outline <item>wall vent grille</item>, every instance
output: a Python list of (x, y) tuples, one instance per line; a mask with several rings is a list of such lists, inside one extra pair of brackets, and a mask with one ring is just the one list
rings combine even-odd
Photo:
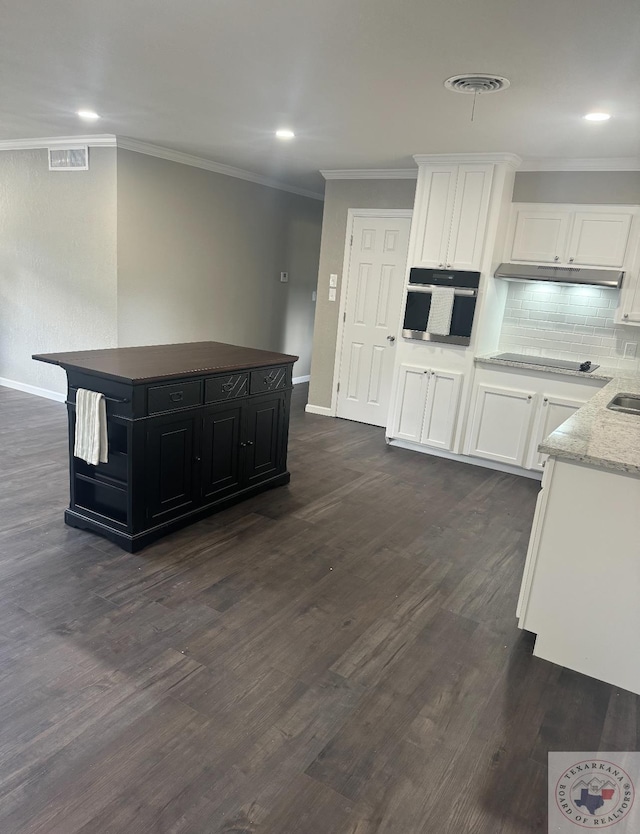
[(88, 146), (76, 146), (78, 147), (60, 148), (48, 148), (49, 166), (49, 171), (85, 171), (89, 169)]

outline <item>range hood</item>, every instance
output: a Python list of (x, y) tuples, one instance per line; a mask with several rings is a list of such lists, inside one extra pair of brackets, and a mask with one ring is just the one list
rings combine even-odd
[(621, 288), (624, 275), (623, 271), (593, 268), (546, 266), (539, 266), (527, 264), (501, 263), (495, 273), (495, 277), (509, 280), (528, 281), (539, 281), (570, 285), (587, 285), (612, 288)]

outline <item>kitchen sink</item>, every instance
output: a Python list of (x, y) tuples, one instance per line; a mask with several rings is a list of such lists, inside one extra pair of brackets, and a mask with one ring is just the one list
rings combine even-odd
[(640, 395), (621, 393), (614, 397), (607, 406), (608, 409), (627, 413), (640, 415)]

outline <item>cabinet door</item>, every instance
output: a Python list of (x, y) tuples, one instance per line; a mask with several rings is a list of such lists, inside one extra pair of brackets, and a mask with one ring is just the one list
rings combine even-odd
[(448, 450), (453, 448), (462, 381), (462, 374), (458, 373), (439, 371), (432, 371), (429, 375), (425, 414), (421, 438), (421, 442), (428, 445)]
[(285, 441), (284, 418), (284, 395), (254, 398), (247, 403), (247, 421), (245, 455), (246, 459), (244, 480), (247, 487), (258, 483), (284, 471), (284, 445)]
[(612, 213), (584, 211), (577, 211), (574, 215), (574, 219), (568, 251), (568, 259), (570, 263), (585, 265), (611, 267), (623, 267), (624, 260), (632, 218), (631, 213)]
[(525, 628), (525, 621), (541, 535), (549, 492), (549, 485), (552, 475), (554, 463), (552, 458), (545, 468), (540, 491), (537, 498), (533, 522), (529, 540), (522, 580), (516, 610), (519, 628)]
[(415, 219), (417, 234), (414, 263), (410, 266), (431, 267), (444, 267), (446, 260), (453, 214), (456, 189), (457, 165), (420, 168), (418, 188), (422, 196), (416, 202), (422, 209)]
[[(616, 323), (640, 325), (640, 219), (638, 219), (636, 230), (631, 234), (634, 241), (634, 251), (630, 260), (630, 267), (624, 278), (620, 299), (620, 305), (616, 313), (615, 319)], [(630, 337), (634, 338), (633, 334), (629, 333)]]
[(240, 446), (241, 424), (243, 408), (242, 404), (234, 405), (226, 404), (206, 410), (203, 419), (202, 452), (202, 496), (205, 501), (217, 500), (240, 489), (241, 470), (240, 461)]
[(425, 413), (425, 408), (429, 375), (429, 370), (421, 367), (408, 365), (401, 365), (399, 369), (399, 379), (396, 398), (395, 414), (391, 433), (393, 437), (419, 443), (421, 439), (422, 430)]
[(527, 464), (527, 468), (542, 471), (544, 463), (548, 456), (537, 452), (539, 444), (579, 409), (587, 401), (581, 401), (548, 395), (544, 395), (539, 408), (530, 446)]
[(484, 243), (493, 172), (493, 164), (460, 164), (458, 172), (452, 222), (446, 261), (447, 267), (464, 270), (480, 270)]
[(477, 389), (474, 415), (470, 431), (468, 446), (468, 454), (503, 463), (523, 467), (530, 433), (535, 395), (533, 392), (480, 384)]
[(146, 449), (147, 519), (161, 521), (188, 511), (197, 501), (197, 451), (199, 447), (199, 416), (167, 416), (149, 419), (146, 436)]
[(570, 213), (566, 211), (518, 209), (516, 213), (514, 235), (510, 259), (514, 261), (545, 262), (556, 262), (561, 261), (565, 258), (566, 242), (570, 217)]

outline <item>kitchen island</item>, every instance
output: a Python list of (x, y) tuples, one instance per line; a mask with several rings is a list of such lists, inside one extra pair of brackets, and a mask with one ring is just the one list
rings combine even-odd
[(640, 659), (635, 649), (635, 640), (640, 631), (640, 415), (611, 410), (607, 407), (619, 393), (640, 396), (640, 377), (616, 377), (546, 439), (538, 449), (548, 456), (537, 504), (517, 610), (520, 627), (537, 634), (534, 655), (640, 695)]
[[(213, 342), (202, 342), (35, 355), (33, 359), (61, 366), (67, 373), (68, 387), (67, 402), (69, 433), (70, 505), (64, 514), (67, 525), (97, 532), (133, 553), (160, 537), (263, 490), (288, 483), (287, 450), (292, 371), (296, 356)], [(79, 387), (102, 393), (107, 404), (108, 462), (93, 466), (74, 456), (76, 394)]]

